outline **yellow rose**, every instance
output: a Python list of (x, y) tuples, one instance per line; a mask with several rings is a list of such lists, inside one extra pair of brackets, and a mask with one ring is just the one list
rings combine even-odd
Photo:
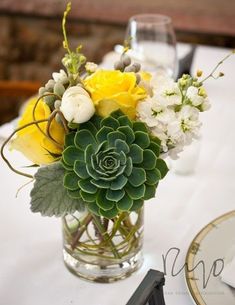
[(134, 119), (136, 114), (136, 108), (138, 101), (143, 100), (147, 95), (145, 89), (141, 87), (136, 85), (136, 78), (135, 73), (131, 72), (123, 72), (115, 70), (113, 71), (99, 70), (86, 79), (84, 83), (86, 88), (91, 94), (92, 99), (96, 107), (97, 113), (103, 117), (107, 116), (113, 111), (120, 109), (132, 119)]
[[(21, 152), (30, 160), (35, 164), (41, 165), (51, 163), (56, 159), (50, 154), (61, 154), (63, 150), (50, 140), (40, 131), (36, 125), (32, 125), (17, 132), (17, 136), (12, 142), (12, 148), (17, 150)], [(21, 119), (19, 120), (18, 127), (20, 127), (33, 121), (33, 108), (38, 98), (32, 98), (28, 103), (23, 114)], [(64, 142), (64, 131), (63, 127), (54, 120), (53, 121), (50, 128), (50, 132), (52, 136), (57, 142), (63, 146)], [(51, 115), (51, 111), (47, 104), (40, 100), (38, 104), (35, 112), (35, 116), (36, 120), (41, 120), (46, 119)], [(40, 123), (39, 125), (44, 132), (46, 132), (47, 121), (44, 123)]]

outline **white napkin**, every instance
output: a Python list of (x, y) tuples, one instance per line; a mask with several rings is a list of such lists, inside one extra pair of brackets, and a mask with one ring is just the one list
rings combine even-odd
[(227, 260), (229, 262), (225, 265), (224, 269), (221, 274), (221, 278), (223, 282), (234, 288), (235, 288), (235, 245), (234, 245), (226, 258), (225, 262), (225, 264)]

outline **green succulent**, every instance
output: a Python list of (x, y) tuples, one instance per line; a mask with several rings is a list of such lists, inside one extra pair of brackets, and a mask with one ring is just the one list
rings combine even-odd
[(77, 130), (70, 133), (66, 136), (62, 160), (63, 165), (66, 170), (64, 178), (64, 186), (67, 190), (69, 196), (78, 200), (83, 201), (91, 212), (107, 218), (114, 218), (119, 212), (137, 210), (142, 206), (144, 201), (154, 197), (159, 180), (163, 178), (167, 173), (168, 169), (164, 161), (159, 158), (160, 148), (160, 140), (150, 136), (148, 129), (144, 123), (135, 121), (130, 121), (128, 117), (118, 110), (106, 118), (102, 119), (95, 115), (90, 121), (78, 126)]

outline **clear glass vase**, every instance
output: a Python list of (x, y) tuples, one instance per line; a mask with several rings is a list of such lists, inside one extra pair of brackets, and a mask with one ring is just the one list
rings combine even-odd
[(142, 266), (143, 224), (143, 207), (137, 211), (128, 212), (124, 212), (112, 219), (107, 219), (103, 217), (99, 217), (89, 212), (81, 213), (77, 212), (72, 215), (66, 215), (63, 219), (63, 255), (65, 264), (70, 271), (78, 276), (91, 281), (108, 283), (126, 278)]

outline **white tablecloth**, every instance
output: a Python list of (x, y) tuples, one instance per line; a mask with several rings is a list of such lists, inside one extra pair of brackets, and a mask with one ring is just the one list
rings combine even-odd
[[(172, 247), (178, 247), (181, 251), (176, 267), (180, 267), (184, 262), (186, 252), (191, 241), (201, 228), (216, 217), (235, 208), (235, 164), (234, 160), (235, 148), (235, 134), (233, 125), (235, 121), (235, 96), (234, 92), (235, 82), (235, 55), (223, 65), (224, 78), (216, 81), (210, 79), (206, 85), (213, 109), (202, 115), (203, 124), (200, 156), (194, 174), (187, 176), (181, 176), (171, 173), (161, 182), (155, 199), (146, 203), (145, 224), (145, 259), (143, 267), (128, 279), (112, 284), (95, 284), (83, 281), (71, 274), (63, 265), (61, 249), (62, 248), (60, 220), (52, 218), (43, 218), (39, 215), (31, 213), (29, 209), (29, 186), (22, 190), (16, 200), (15, 195), (17, 188), (29, 180), (23, 177), (13, 174), (1, 160), (0, 165), (1, 200), (0, 211), (0, 305), (67, 305), (72, 304), (87, 305), (124, 305), (142, 280), (148, 269), (153, 268), (163, 271), (163, 263), (162, 256)], [(192, 305), (193, 303), (187, 291), (183, 273), (176, 277), (170, 275), (171, 264), (174, 257), (173, 252), (169, 259), (167, 270), (165, 290), (166, 305)], [(198, 47), (193, 65), (193, 71), (199, 68), (208, 73), (221, 58), (227, 54), (229, 50), (207, 47)], [(11, 152), (9, 157), (17, 164), (28, 164), (19, 153)], [(0, 129), (0, 135), (5, 136), (13, 128), (11, 124)]]

